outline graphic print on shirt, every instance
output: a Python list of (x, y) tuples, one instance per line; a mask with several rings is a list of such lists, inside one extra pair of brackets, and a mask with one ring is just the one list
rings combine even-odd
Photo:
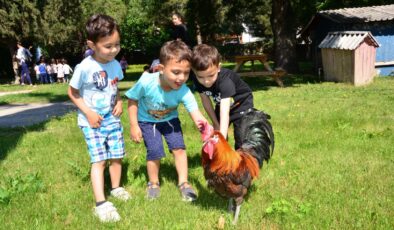
[(207, 95), (208, 97), (211, 96), (212, 96), (213, 99), (216, 104), (220, 104), (221, 99), (221, 95), (220, 91), (219, 93), (215, 95), (210, 91), (203, 91), (203, 94)]
[(111, 90), (112, 88), (111, 103), (111, 108), (113, 108), (115, 106), (117, 97), (117, 86), (119, 79), (120, 78), (116, 77), (112, 80), (111, 79), (110, 86)]
[(177, 107), (168, 107), (166, 104), (162, 103), (155, 103), (151, 102), (148, 100), (146, 100), (146, 104), (149, 109), (148, 108), (148, 112), (154, 119), (159, 120), (164, 119), (173, 111), (177, 109)]
[(102, 71), (94, 72), (93, 75), (93, 79), (94, 83), (96, 86), (96, 88), (102, 90), (108, 86), (108, 76), (106, 71), (104, 70), (100, 70)]

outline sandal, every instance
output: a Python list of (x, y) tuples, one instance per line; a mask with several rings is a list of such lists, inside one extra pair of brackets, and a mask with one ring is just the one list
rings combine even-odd
[[(196, 200), (197, 198), (197, 196), (194, 190), (190, 185), (190, 183), (186, 181), (178, 185), (178, 187), (181, 193), (183, 201), (186, 201), (191, 202)], [(185, 187), (185, 185), (189, 185), (189, 187)]]
[[(160, 183), (158, 182), (154, 183), (152, 182), (148, 182), (147, 187), (147, 197), (149, 200), (153, 200), (158, 198), (160, 195)], [(155, 186), (157, 187), (154, 187)]]

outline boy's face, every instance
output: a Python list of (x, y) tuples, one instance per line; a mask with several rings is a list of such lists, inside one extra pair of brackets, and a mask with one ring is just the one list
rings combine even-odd
[(220, 64), (218, 65), (213, 65), (209, 66), (206, 70), (200, 71), (195, 70), (194, 72), (199, 83), (203, 85), (204, 87), (209, 88), (216, 82), (218, 75), (218, 74), (220, 71)]
[(106, 63), (112, 61), (120, 51), (120, 36), (119, 34), (116, 30), (114, 33), (108, 36), (103, 37), (99, 38), (97, 42), (95, 43), (89, 40), (87, 42), (89, 47), (94, 51), (93, 58), (97, 61), (101, 63)]
[(176, 90), (178, 89), (188, 80), (190, 71), (190, 64), (189, 62), (185, 60), (178, 62), (174, 59), (170, 59), (163, 65), (164, 64), (159, 64), (159, 69), (160, 73), (162, 76), (160, 79), (161, 87), (166, 91), (172, 90)]

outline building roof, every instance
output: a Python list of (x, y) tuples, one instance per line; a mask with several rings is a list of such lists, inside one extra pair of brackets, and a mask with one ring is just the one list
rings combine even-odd
[(354, 50), (365, 41), (372, 45), (376, 47), (379, 47), (379, 45), (370, 32), (366, 31), (341, 31), (339, 32), (329, 32), (322, 42), (320, 43), (319, 48), (344, 49), (342, 50)]
[(308, 34), (310, 30), (314, 28), (322, 17), (339, 24), (364, 23), (368, 22), (387, 21), (394, 21), (394, 4), (390, 4), (392, 5), (387, 5), (364, 7), (350, 8), (346, 8), (331, 10), (320, 11), (316, 13), (308, 23), (302, 30), (301, 33), (302, 37)]
[(386, 5), (366, 7), (351, 8), (347, 8), (332, 10), (328, 10), (317, 12), (322, 16), (339, 23), (351, 23), (364, 22), (383, 21), (387, 21), (394, 20), (394, 4)]

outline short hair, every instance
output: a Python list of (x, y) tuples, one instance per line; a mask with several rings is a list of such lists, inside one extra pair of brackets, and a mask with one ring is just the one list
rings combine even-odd
[(175, 12), (171, 15), (174, 16), (175, 16), (182, 22), (183, 22), (183, 18), (181, 14), (177, 12)]
[(192, 58), (192, 54), (191, 51), (187, 45), (183, 42), (178, 40), (173, 40), (175, 41), (170, 41), (166, 42), (162, 47), (161, 46), (159, 59), (161, 64), (165, 65), (169, 60), (174, 59), (177, 61), (175, 62), (187, 61), (190, 63)]
[(87, 22), (86, 24), (87, 38), (89, 40), (95, 43), (96, 42), (101, 38), (104, 37), (111, 35), (116, 31), (120, 33), (119, 27), (116, 22), (113, 18), (107, 15), (100, 14), (96, 14), (92, 16), (91, 16)]
[(191, 62), (192, 68), (198, 71), (203, 71), (207, 69), (211, 66), (218, 66), (220, 62), (221, 57), (217, 49), (213, 46), (208, 45), (204, 44), (200, 44), (200, 45), (195, 46), (193, 50), (193, 54)]

